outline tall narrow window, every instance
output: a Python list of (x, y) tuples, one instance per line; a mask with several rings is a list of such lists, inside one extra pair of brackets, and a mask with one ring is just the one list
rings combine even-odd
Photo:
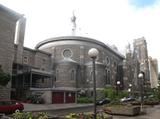
[(75, 80), (75, 71), (73, 69), (71, 72), (71, 80)]
[(44, 83), (44, 78), (42, 78), (41, 81), (41, 83)]
[(108, 70), (105, 70), (106, 74), (105, 77), (105, 81), (107, 85), (108, 83)]
[(59, 70), (56, 70), (56, 80), (60, 79), (59, 78)]
[(44, 57), (42, 60), (42, 64), (45, 65), (46, 63), (46, 59)]
[(90, 72), (90, 77), (91, 77), (90, 81), (93, 81), (93, 71)]
[(107, 84), (111, 84), (110, 78), (111, 80), (110, 75), (110, 71), (108, 69), (107, 74)]

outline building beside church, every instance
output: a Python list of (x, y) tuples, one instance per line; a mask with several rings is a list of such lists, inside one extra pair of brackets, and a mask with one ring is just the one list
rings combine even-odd
[(147, 90), (147, 88), (156, 88), (158, 83), (158, 64), (156, 59), (152, 59), (151, 57), (148, 57), (148, 54), (147, 43), (144, 37), (140, 37), (142, 38), (135, 39), (133, 43), (133, 50), (131, 50), (131, 48), (130, 43), (128, 46), (126, 52), (126, 57), (123, 63), (124, 64), (123, 67), (124, 75), (123, 79), (125, 83), (124, 85), (124, 89), (129, 90), (127, 89), (132, 89), (132, 93), (136, 94), (139, 93), (140, 88), (139, 86), (140, 80), (138, 77), (139, 73), (142, 72), (144, 73), (144, 88), (146, 92)]
[(3, 70), (11, 74), (12, 76), (11, 82), (9, 82), (7, 86), (1, 86), (0, 95), (1, 99), (2, 98), (24, 99), (28, 96), (32, 94), (38, 94), (44, 99), (45, 103), (75, 103), (78, 93), (83, 92), (87, 93), (88, 95), (92, 95), (93, 88), (92, 73), (92, 64), (91, 60), (88, 55), (89, 48), (97, 48), (99, 52), (98, 57), (96, 61), (96, 83), (97, 91), (101, 90), (106, 87), (111, 86), (116, 87), (116, 82), (119, 81), (121, 82), (119, 86), (123, 89), (123, 62), (124, 56), (119, 53), (118, 51), (107, 45), (97, 40), (90, 38), (78, 36), (64, 36), (52, 38), (43, 41), (37, 44), (34, 50), (23, 46), (24, 40), (26, 20), (24, 16), (12, 10), (0, 5), (0, 64)]
[(158, 84), (159, 86), (158, 81), (158, 63), (157, 59), (153, 59), (152, 57), (149, 57), (149, 63), (150, 77), (150, 83), (151, 81), (150, 85), (151, 83), (151, 88), (157, 88)]

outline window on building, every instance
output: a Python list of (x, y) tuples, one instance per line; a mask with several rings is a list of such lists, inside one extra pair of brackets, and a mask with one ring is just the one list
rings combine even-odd
[(118, 62), (114, 61), (114, 67), (117, 67), (117, 63)]
[(93, 81), (93, 71), (90, 72), (90, 77), (91, 77), (90, 81)]
[(105, 61), (106, 65), (109, 66), (110, 64), (110, 60), (108, 56), (106, 56)]
[(28, 64), (28, 57), (26, 56), (23, 57), (23, 62), (24, 64)]
[(75, 80), (75, 70), (72, 70), (71, 73), (71, 80)]
[(72, 53), (73, 54), (71, 50), (69, 49), (64, 49), (62, 55), (64, 56), (62, 57), (68, 58), (72, 57)]
[(46, 59), (44, 58), (43, 57), (42, 62), (43, 65), (46, 64)]
[(110, 78), (111, 80), (110, 75), (110, 71), (108, 69), (106, 72), (106, 84), (111, 84)]
[(43, 79), (42, 77), (41, 82), (44, 83), (44, 78)]
[(60, 79), (59, 78), (59, 70), (56, 70), (56, 80)]

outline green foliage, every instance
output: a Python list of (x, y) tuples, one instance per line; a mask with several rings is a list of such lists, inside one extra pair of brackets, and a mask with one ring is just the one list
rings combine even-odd
[(16, 113), (15, 113), (11, 116), (13, 116), (13, 119), (48, 119), (48, 117), (47, 113), (40, 112), (40, 113), (24, 112), (22, 113), (18, 112)]
[(103, 91), (103, 92), (105, 96), (105, 97), (110, 98), (113, 102), (115, 100), (119, 100), (120, 98), (127, 97), (129, 95), (127, 91), (123, 91), (119, 90), (118, 93), (118, 95), (116, 89), (112, 87), (108, 87), (110, 88), (105, 88)]
[(149, 98), (154, 98), (154, 100), (159, 100), (160, 102), (160, 81), (157, 87), (158, 88), (149, 88), (147, 91), (147, 95), (145, 95)]
[(28, 102), (29, 101), (32, 103), (39, 104), (43, 104), (44, 102), (43, 98), (41, 96), (37, 95), (33, 94), (35, 95), (31, 94), (33, 95), (30, 95), (26, 98)]
[[(93, 119), (93, 115), (94, 117), (93, 113), (89, 112), (87, 113), (82, 113), (78, 114), (74, 113), (71, 113), (65, 116), (65, 118), (72, 119)], [(102, 112), (98, 112), (97, 115), (96, 119), (106, 119), (110, 116), (109, 115)]]
[(159, 86), (156, 88), (152, 89), (152, 93), (153, 97), (159, 100), (160, 102), (160, 86)]
[(116, 90), (111, 87), (107, 88), (106, 87), (103, 91), (103, 92), (105, 96), (106, 97), (110, 98), (112, 100), (116, 99), (117, 95), (116, 97)]
[(10, 75), (8, 73), (4, 73), (1, 69), (0, 72), (0, 85), (4, 86), (7, 85), (10, 80)]
[(93, 103), (93, 99), (88, 97), (78, 97), (77, 102), (80, 103)]

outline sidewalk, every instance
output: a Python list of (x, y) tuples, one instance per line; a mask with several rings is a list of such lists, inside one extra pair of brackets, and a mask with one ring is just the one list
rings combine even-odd
[(23, 103), (24, 107), (24, 110), (25, 112), (30, 111), (28, 112), (33, 111), (40, 111), (55, 110), (66, 109), (73, 108), (88, 107), (90, 107), (94, 105), (92, 104), (78, 104), (74, 103), (62, 104), (35, 104)]

